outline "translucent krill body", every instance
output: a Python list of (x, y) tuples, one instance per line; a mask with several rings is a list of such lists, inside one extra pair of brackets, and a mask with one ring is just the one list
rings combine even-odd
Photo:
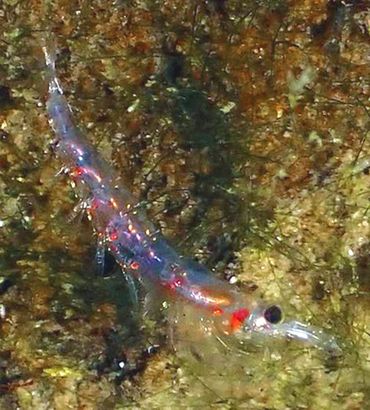
[(96, 151), (92, 145), (73, 124), (71, 111), (56, 75), (54, 55), (44, 48), (48, 70), (49, 82), (48, 98), (46, 105), (50, 122), (56, 135), (55, 152), (62, 162), (65, 170), (82, 192), (84, 206), (93, 224), (98, 240), (98, 260), (104, 259), (104, 249), (108, 249), (127, 276), (138, 278), (149, 288), (153, 287), (162, 291), (165, 297), (181, 300), (185, 303), (191, 304), (212, 322), (212, 327), (227, 337), (243, 339), (254, 333), (274, 337), (282, 337), (299, 340), (328, 351), (340, 350), (333, 337), (328, 336), (318, 329), (293, 321), (284, 321), (281, 309), (276, 305), (267, 305), (244, 294), (228, 283), (218, 279), (204, 267), (183, 257), (176, 252), (138, 209), (136, 199), (124, 188), (116, 185), (119, 178), (106, 162)]

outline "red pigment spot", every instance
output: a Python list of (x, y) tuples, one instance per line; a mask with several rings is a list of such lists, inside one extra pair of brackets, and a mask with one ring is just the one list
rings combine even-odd
[(100, 203), (101, 202), (97, 199), (95, 198), (91, 201), (90, 208), (91, 210), (95, 210), (99, 207)]
[(174, 281), (174, 285), (177, 287), (182, 286), (184, 282), (182, 279), (179, 278)]
[(132, 262), (130, 266), (131, 269), (136, 270), (140, 267), (139, 263), (137, 262)]
[(165, 287), (171, 290), (176, 290), (176, 288), (181, 287), (185, 282), (184, 278), (178, 277), (175, 278), (175, 279), (169, 282), (164, 284)]
[(235, 331), (239, 329), (245, 320), (250, 314), (250, 312), (246, 309), (244, 307), (233, 312), (230, 319), (230, 325), (233, 331)]
[(213, 315), (216, 316), (221, 316), (223, 314), (223, 310), (221, 308), (217, 307), (216, 306), (213, 310)]
[(74, 170), (73, 174), (75, 175), (73, 176), (81, 176), (84, 172), (84, 168), (82, 167), (76, 167)]
[(114, 241), (118, 239), (118, 234), (116, 230), (115, 230), (111, 232), (109, 238), (112, 241)]

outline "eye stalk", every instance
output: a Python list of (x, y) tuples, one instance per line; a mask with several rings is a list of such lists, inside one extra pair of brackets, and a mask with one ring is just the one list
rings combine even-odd
[(283, 317), (282, 311), (280, 307), (276, 305), (272, 305), (267, 308), (264, 311), (263, 315), (267, 322), (271, 323), (272, 324), (277, 324), (281, 322)]

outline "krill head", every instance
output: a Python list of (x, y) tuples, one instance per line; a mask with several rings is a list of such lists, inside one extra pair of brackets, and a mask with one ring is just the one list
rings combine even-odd
[(327, 334), (321, 329), (301, 323), (297, 321), (285, 321), (282, 309), (277, 305), (271, 305), (267, 306), (256, 306), (246, 319), (241, 330), (244, 335), (254, 336), (253, 334), (270, 337), (283, 338), (290, 340), (295, 340), (315, 347), (333, 355), (341, 355), (341, 350), (333, 336)]

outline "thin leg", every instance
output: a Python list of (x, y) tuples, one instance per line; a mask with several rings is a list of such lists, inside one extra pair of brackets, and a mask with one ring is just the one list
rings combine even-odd
[(138, 293), (137, 284), (134, 278), (122, 269), (122, 273), (128, 285), (129, 292), (130, 298), (132, 302), (136, 309), (138, 307), (139, 303)]

